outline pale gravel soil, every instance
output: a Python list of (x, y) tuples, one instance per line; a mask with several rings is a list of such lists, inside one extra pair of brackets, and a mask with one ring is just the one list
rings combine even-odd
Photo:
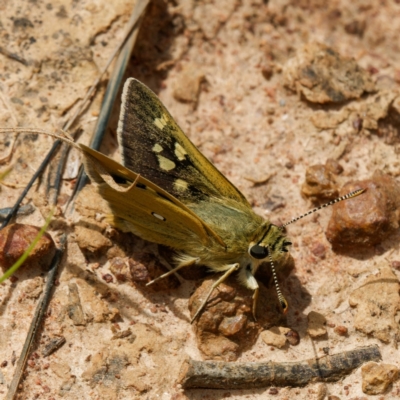
[[(368, 178), (377, 167), (396, 177), (400, 174), (397, 152), (399, 140), (389, 143), (373, 132), (354, 132), (351, 120), (346, 120), (334, 129), (317, 130), (311, 119), (316, 110), (339, 111), (340, 105), (331, 109), (311, 105), (283, 86), (283, 72), (288, 61), (302, 45), (316, 40), (333, 47), (342, 55), (355, 58), (360, 66), (369, 70), (378, 90), (398, 90), (400, 79), (400, 54), (398, 41), (400, 5), (395, 2), (323, 2), (249, 1), (181, 2), (167, 5), (157, 1), (144, 24), (129, 72), (155, 90), (182, 128), (199, 148), (247, 197), (258, 213), (274, 221), (286, 221), (312, 207), (311, 203), (301, 197), (301, 187), (307, 166), (325, 162), (333, 153), (344, 168), (341, 182)], [(276, 395), (268, 390), (228, 391), (194, 390), (184, 395), (174, 383), (183, 357), (201, 358), (189, 320), (188, 299), (195, 285), (187, 280), (177, 289), (157, 293), (140, 290), (128, 284), (105, 283), (102, 277), (111, 268), (104, 252), (87, 260), (76, 243), (72, 228), (83, 216), (76, 213), (58, 226), (70, 233), (67, 254), (42, 335), (36, 350), (39, 355), (48, 338), (63, 334), (68, 343), (48, 358), (40, 357), (29, 367), (20, 398), (59, 399), (73, 399), (295, 399), (320, 399), (323, 392), (343, 398), (368, 398), (361, 390), (361, 374), (359, 369), (339, 383), (311, 384), (304, 388), (281, 388)], [(10, 109), (20, 125), (53, 130), (81, 97), (121, 36), (131, 5), (125, 0), (72, 2), (61, 0), (51, 7), (38, 0), (34, 7), (22, 0), (1, 4), (0, 46), (33, 62), (26, 66), (0, 53), (0, 119), (2, 127), (16, 125), (10, 114)], [(305, 294), (310, 296), (307, 308), (295, 308), (302, 302), (300, 293), (289, 293), (292, 303), (286, 325), (300, 331), (300, 346), (273, 350), (259, 339), (254, 347), (242, 355), (238, 361), (296, 361), (324, 355), (323, 348), (329, 347), (331, 354), (376, 342), (380, 346), (384, 362), (399, 365), (394, 334), (386, 344), (354, 330), (355, 309), (349, 306), (349, 296), (370, 274), (400, 258), (397, 234), (375, 250), (356, 249), (353, 257), (333, 253), (324, 235), (331, 211), (325, 211), (288, 227), (296, 269), (289, 279), (299, 281)], [(33, 290), (31, 280), (40, 273), (20, 271), (18, 283), (11, 286), (9, 282), (0, 287), (0, 363), (5, 359), (9, 364), (1, 369), (0, 398), (13, 376), (12, 354), (20, 352), (37, 299), (25, 295)], [(13, 160), (13, 169), (1, 190), (0, 207), (11, 206), (53, 140), (20, 136)], [(329, 326), (327, 338), (312, 341), (306, 332), (306, 316), (311, 310), (323, 314), (331, 324), (347, 326), (350, 334), (346, 337), (337, 336)], [(187, 67), (199, 72), (204, 77), (196, 106), (178, 101), (173, 97), (174, 87), (187, 84), (182, 77)], [(75, 326), (67, 315), (68, 285), (77, 282), (87, 325)], [(31, 191), (28, 197), (38, 209), (33, 215), (17, 219), (23, 223), (42, 225), (48, 212), (43, 185)], [(85, 132), (80, 140), (87, 144), (101, 103), (101, 96), (97, 96), (93, 105), (79, 121)], [(102, 150), (118, 159), (115, 137), (117, 111)], [(111, 338), (119, 330), (132, 329), (137, 340)], [(326, 247), (326, 258), (320, 259), (310, 251), (317, 242)], [(396, 382), (384, 398), (399, 397), (400, 385)], [(61, 197), (60, 206), (71, 192), (71, 184), (66, 180)], [(265, 184), (254, 186), (246, 177), (260, 180), (271, 174), (272, 178)], [(267, 208), (268, 199), (285, 204), (271, 213)], [(34, 25), (22, 28), (14, 21), (25, 17)], [(138, 250), (149, 247), (138, 239), (134, 246)], [(7, 154), (6, 139), (0, 141), (0, 150)], [(264, 78), (262, 70), (272, 69), (271, 79)], [(120, 315), (115, 326), (115, 308)], [(56, 238), (60, 231), (50, 231)], [(336, 151), (344, 143), (343, 152)], [(83, 218), (91, 218), (88, 210)]]

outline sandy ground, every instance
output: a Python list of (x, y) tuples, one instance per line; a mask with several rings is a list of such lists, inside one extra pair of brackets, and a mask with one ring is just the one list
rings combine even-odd
[[(337, 178), (339, 183), (369, 178), (377, 168), (397, 178), (400, 174), (398, 128), (389, 117), (388, 105), (396, 98), (400, 82), (400, 56), (398, 34), (400, 27), (400, 4), (394, 1), (330, 1), (238, 1), (179, 1), (167, 3), (155, 0), (149, 8), (126, 76), (135, 76), (153, 89), (199, 149), (244, 193), (257, 212), (269, 220), (284, 222), (314, 206), (300, 194), (307, 168), (333, 158), (343, 166), (343, 173)], [(61, 210), (71, 192), (79, 157), (72, 151), (59, 202), (59, 212), (50, 232), (55, 239), (63, 232), (68, 232), (68, 246), (50, 309), (20, 390), (22, 399), (269, 399), (323, 399), (330, 395), (348, 399), (370, 398), (362, 390), (360, 369), (336, 383), (318, 383), (299, 388), (182, 391), (175, 381), (184, 357), (202, 358), (189, 320), (188, 299), (197, 282), (186, 281), (178, 288), (159, 292), (147, 291), (129, 283), (105, 282), (115, 256), (126, 257), (121, 240), (140, 252), (155, 247), (131, 236), (122, 238), (102, 220), (100, 203), (93, 212), (81, 198), (74, 215), (63, 216)], [(133, 4), (125, 0), (105, 1), (45, 1), (4, 1), (0, 6), (0, 126), (22, 126), (53, 130), (72, 113), (120, 38)], [(300, 345), (277, 349), (267, 345), (259, 338), (253, 348), (243, 353), (237, 361), (298, 361), (325, 355), (328, 347), (330, 354), (378, 343), (384, 363), (399, 366), (397, 306), (386, 318), (393, 322), (386, 336), (363, 332), (357, 317), (360, 307), (350, 307), (348, 298), (370, 277), (379, 273), (398, 279), (399, 271), (392, 267), (399, 258), (398, 232), (374, 248), (356, 248), (349, 254), (333, 253), (324, 233), (332, 211), (328, 209), (288, 227), (296, 267), (282, 287), (291, 305), (285, 325), (300, 332)], [(287, 78), (291, 60), (298, 57), (305, 45), (317, 42), (333, 48), (341, 57), (354, 58), (370, 79), (374, 91), (365, 90), (338, 103), (325, 104), (323, 100), (308, 100)], [(18, 282), (0, 286), (0, 396), (5, 396), (37, 301), (45, 274), (33, 270), (17, 272)], [(11, 160), (12, 170), (1, 187), (0, 207), (10, 207), (50, 146), (53, 139), (32, 135), (21, 135)], [(18, 217), (18, 222), (41, 226), (49, 210), (44, 179), (26, 197), (37, 209), (31, 216)], [(88, 144), (101, 102), (102, 87), (93, 104), (77, 122), (83, 131), (79, 140)], [(316, 341), (307, 334), (307, 316), (311, 310), (323, 314), (328, 322), (326, 335)], [(116, 158), (116, 125), (119, 107), (118, 103), (102, 151)], [(63, 336), (66, 344), (47, 358), (42, 356), (43, 348), (51, 339)], [(76, 289), (84, 317), (79, 321), (70, 317)], [(79, 249), (85, 234), (96, 248), (92, 255)], [(399, 398), (400, 387), (397, 381), (381, 398)], [(12, 135), (0, 141), (1, 154), (8, 155)], [(346, 326), (348, 336), (335, 334), (334, 326)], [(364, 111), (369, 103), (380, 104), (376, 113)], [(365, 117), (371, 125), (360, 129), (356, 122)], [(90, 221), (97, 221), (96, 233), (90, 233)], [(398, 286), (393, 288), (398, 303)], [(290, 287), (300, 288), (292, 294)]]

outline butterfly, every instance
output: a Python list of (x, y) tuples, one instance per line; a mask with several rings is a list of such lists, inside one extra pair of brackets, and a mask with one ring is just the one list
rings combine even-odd
[(148, 241), (171, 247), (176, 252), (173, 269), (157, 278), (148, 284), (166, 277), (182, 268), (204, 265), (222, 275), (214, 283), (192, 318), (192, 323), (204, 308), (213, 290), (231, 274), (236, 273), (240, 283), (253, 291), (253, 304), (252, 311), (255, 319), (259, 286), (254, 276), (261, 264), (266, 261), (271, 264), (278, 297), (284, 313), (289, 306), (279, 288), (274, 266), (283, 264), (287, 258), (288, 248), (292, 243), (286, 237), (283, 227), (323, 207), (361, 194), (364, 190), (360, 189), (332, 201), (288, 222), (282, 226), (277, 226), (257, 215), (244, 196), (194, 145), (179, 127), (157, 96), (140, 81), (130, 77), (124, 85), (118, 129), (118, 139), (123, 165), (82, 144), (78, 145), (84, 155), (85, 169), (92, 181), (97, 185), (100, 195), (108, 202), (112, 212), (108, 222), (121, 230), (131, 232)]

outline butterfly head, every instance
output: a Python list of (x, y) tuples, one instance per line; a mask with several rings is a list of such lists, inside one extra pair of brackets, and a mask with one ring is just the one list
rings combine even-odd
[(258, 231), (249, 246), (248, 251), (249, 254), (254, 261), (260, 263), (264, 261), (273, 261), (278, 262), (286, 258), (286, 253), (288, 252), (288, 248), (292, 243), (288, 241), (282, 229), (279, 227), (268, 222), (265, 222)]
[(250, 244), (248, 249), (248, 253), (251, 259), (251, 265), (249, 265), (251, 271), (251, 275), (249, 278), (250, 272), (249, 270), (246, 276), (247, 282), (247, 287), (251, 286), (251, 281), (259, 266), (264, 262), (269, 262), (271, 265), (272, 276), (277, 290), (278, 298), (282, 308), (283, 313), (286, 313), (288, 309), (288, 304), (281, 292), (277, 278), (275, 268), (275, 264), (281, 265), (284, 264), (287, 258), (288, 248), (291, 244), (287, 239), (281, 227), (274, 225), (269, 222), (265, 222), (256, 233), (254, 238)]

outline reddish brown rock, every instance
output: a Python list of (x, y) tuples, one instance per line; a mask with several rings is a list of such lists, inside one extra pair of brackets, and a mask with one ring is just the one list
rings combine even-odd
[[(235, 277), (231, 277), (219, 286), (213, 292), (204, 309), (194, 322), (194, 326), (199, 348), (207, 359), (233, 361), (244, 351), (251, 348), (266, 325), (270, 326), (278, 325), (283, 316), (280, 311), (275, 289), (273, 286), (269, 291), (264, 286), (260, 284), (260, 294), (257, 306), (257, 321), (254, 321), (252, 313), (252, 291), (247, 289), (237, 281)], [(192, 317), (201, 305), (211, 286), (221, 275), (216, 275), (209, 279), (205, 280), (190, 298), (189, 307)]]
[(303, 183), (301, 191), (303, 195), (309, 198), (314, 201), (329, 200), (333, 199), (337, 197), (339, 192), (337, 182), (336, 184), (335, 176), (331, 169), (324, 165), (319, 164), (309, 167), (306, 172), (305, 182)]
[[(0, 265), (6, 269), (10, 268), (22, 255), (35, 239), (41, 228), (33, 226), (20, 224), (11, 224), (0, 231)], [(26, 260), (23, 266), (32, 268), (39, 267), (44, 269), (48, 268), (55, 254), (56, 248), (54, 241), (48, 233), (44, 233)]]
[(326, 237), (334, 249), (338, 250), (342, 249), (347, 250), (355, 247), (372, 246), (380, 243), (391, 235), (399, 227), (400, 197), (400, 186), (394, 178), (385, 174), (380, 171), (376, 171), (371, 179), (362, 181), (350, 182), (343, 187), (340, 194), (343, 195), (357, 189), (364, 188), (366, 192), (352, 199), (340, 202), (334, 206), (331, 218), (326, 233)]

